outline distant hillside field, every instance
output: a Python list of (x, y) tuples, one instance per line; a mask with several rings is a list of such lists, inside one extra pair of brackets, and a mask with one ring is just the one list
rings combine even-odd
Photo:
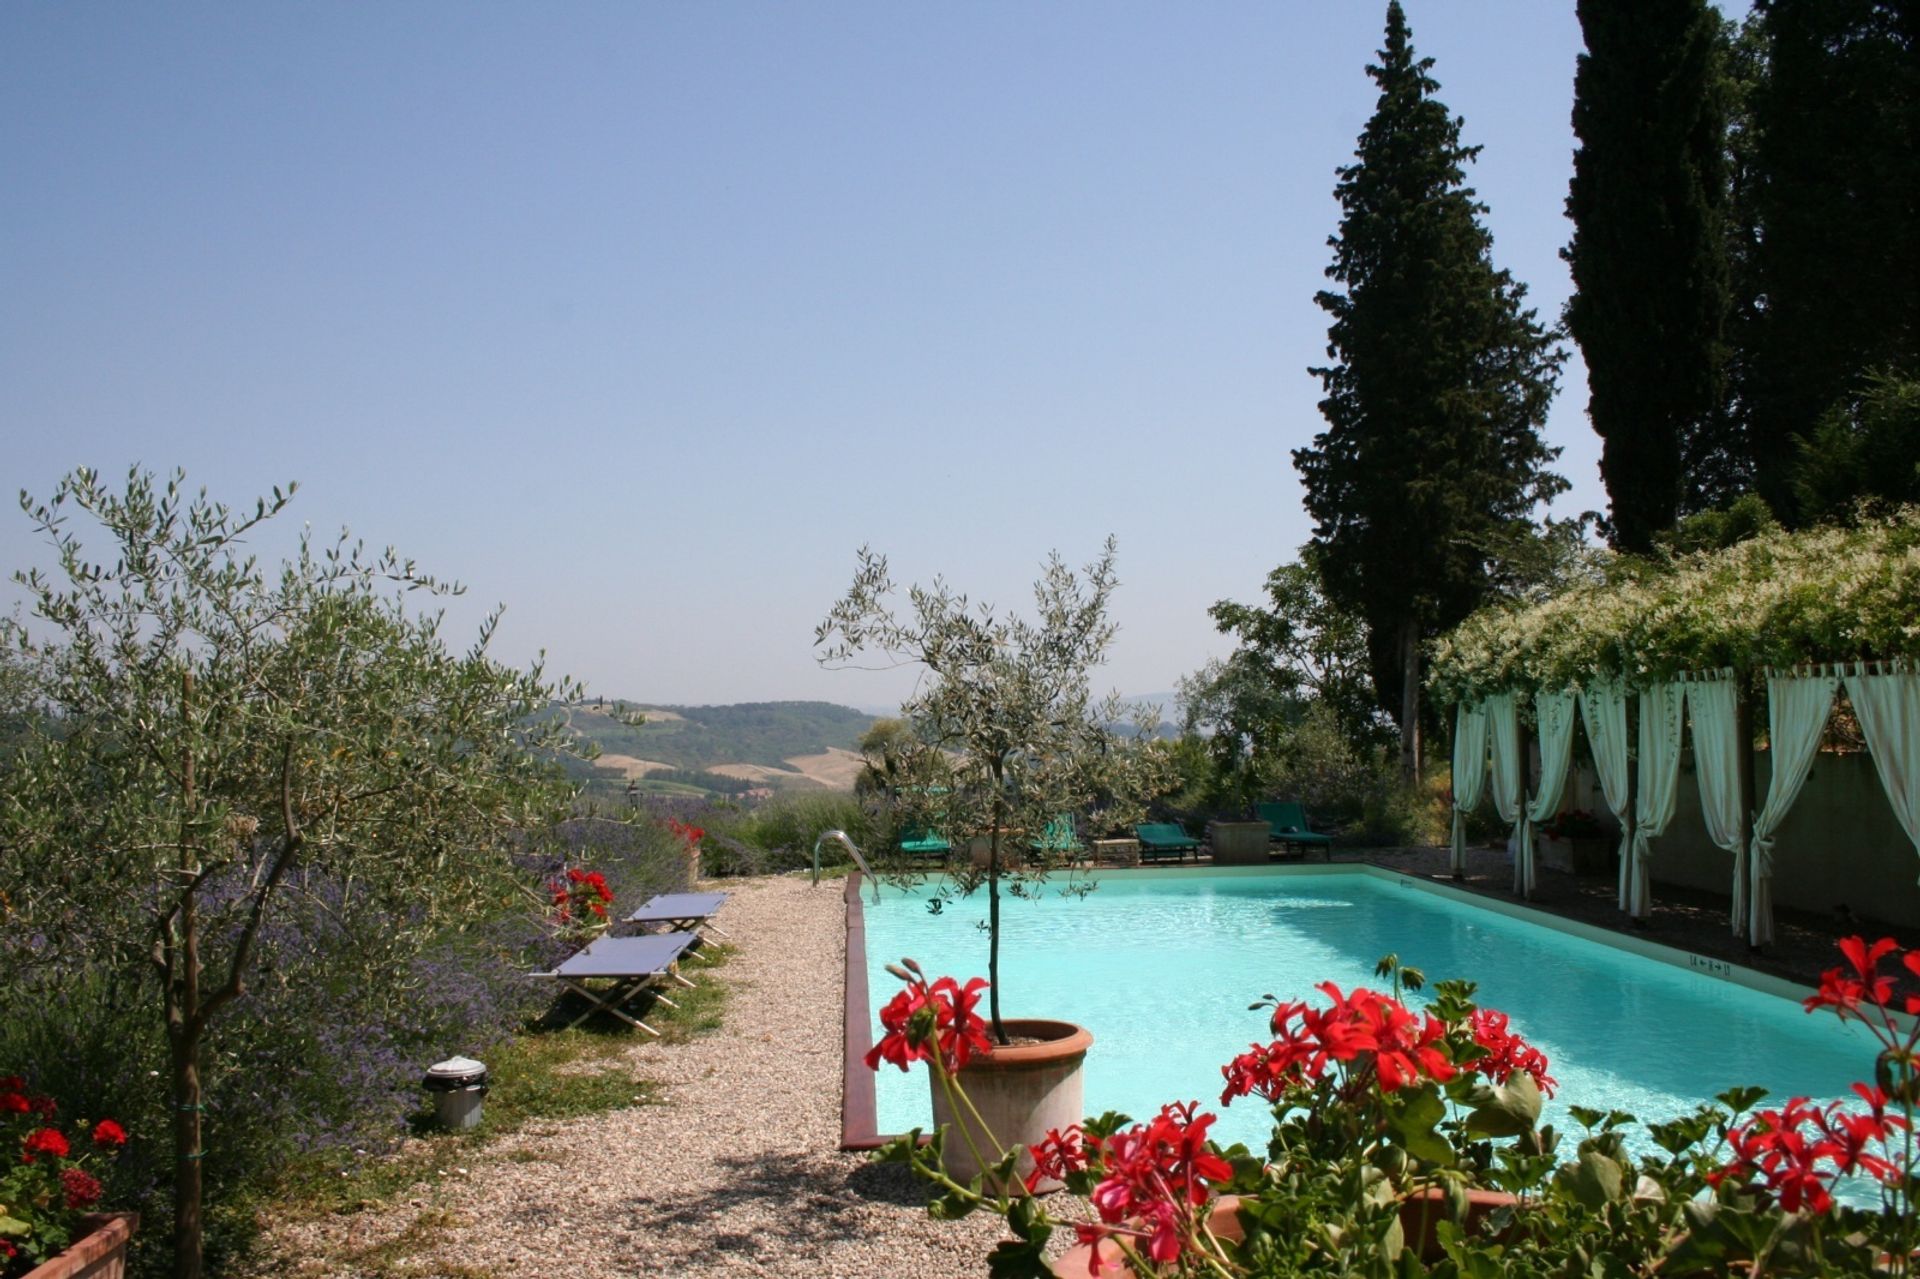
[[(647, 792), (745, 794), (764, 788), (806, 788), (851, 789), (861, 763), (856, 745), (876, 717), (863, 712), (824, 702), (751, 703), (721, 706), (649, 706), (625, 701), (596, 699), (553, 708), (548, 715), (563, 722), (576, 737), (599, 745), (601, 756), (591, 763), (571, 763), (568, 770), (599, 792), (625, 792), (630, 782)], [(645, 719), (637, 726), (624, 721), (637, 715)]]

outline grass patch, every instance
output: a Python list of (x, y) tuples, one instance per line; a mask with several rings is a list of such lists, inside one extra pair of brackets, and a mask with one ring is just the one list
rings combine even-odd
[[(412, 1119), (416, 1139), (395, 1155), (343, 1165), (336, 1162), (298, 1161), (288, 1167), (283, 1182), (249, 1208), (294, 1217), (347, 1213), (379, 1208), (412, 1188), (463, 1176), (468, 1166), (482, 1159), (490, 1144), (535, 1122), (565, 1120), (656, 1102), (659, 1087), (637, 1075), (626, 1050), (651, 1037), (602, 1012), (573, 1030), (539, 1023), (487, 1053), (490, 1090), (484, 1101), (482, 1125), (468, 1132), (444, 1133), (433, 1127), (431, 1110), (423, 1108)], [(683, 969), (697, 987), (670, 993), (678, 1008), (638, 1001), (638, 1015), (661, 1032), (658, 1042), (675, 1045), (720, 1028), (729, 992), (717, 974), (734, 952), (731, 946), (707, 944)], [(380, 1274), (404, 1274), (390, 1267), (388, 1258), (405, 1255), (394, 1250), (418, 1230), (432, 1232), (446, 1226), (431, 1210), (390, 1243), (355, 1261)], [(558, 1004), (547, 1022), (569, 1020), (580, 1011), (573, 997)], [(521, 1162), (541, 1158), (535, 1151), (515, 1150), (506, 1157)], [(417, 1249), (426, 1239), (412, 1237), (409, 1246)]]

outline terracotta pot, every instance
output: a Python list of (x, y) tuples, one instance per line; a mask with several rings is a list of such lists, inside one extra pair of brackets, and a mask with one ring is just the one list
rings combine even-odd
[[(1414, 1249), (1424, 1262), (1434, 1262), (1444, 1255), (1435, 1237), (1435, 1225), (1448, 1216), (1444, 1191), (1431, 1187), (1407, 1197), (1400, 1202), (1399, 1213), (1407, 1246)], [(1213, 1234), (1228, 1243), (1239, 1243), (1245, 1236), (1237, 1217), (1240, 1196), (1221, 1196), (1212, 1209), (1209, 1224)], [(1517, 1202), (1508, 1192), (1469, 1189), (1465, 1228), (1471, 1232), (1495, 1209)], [(1093, 1279), (1091, 1268), (1092, 1245), (1077, 1245), (1051, 1265), (1057, 1279)], [(1119, 1264), (1117, 1246), (1110, 1244), (1103, 1247), (1100, 1279), (1138, 1279), (1130, 1268)]]
[[(1423, 1261), (1432, 1262), (1444, 1255), (1434, 1234), (1437, 1223), (1448, 1218), (1445, 1191), (1436, 1187), (1431, 1187), (1406, 1197), (1400, 1203), (1400, 1217), (1407, 1246), (1415, 1251)], [(1482, 1189), (1468, 1189), (1464, 1229), (1470, 1234), (1476, 1232), (1485, 1218), (1496, 1209), (1516, 1204), (1516, 1197), (1509, 1193)]]
[(138, 1214), (132, 1213), (93, 1214), (83, 1219), (81, 1228), (87, 1232), (78, 1238), (64, 1251), (26, 1273), (21, 1279), (122, 1279), (125, 1273), (125, 1257), (130, 1237), (139, 1224)]
[[(982, 1134), (969, 1116), (966, 1126), (985, 1157), (991, 1159), (995, 1148), (1035, 1144), (1052, 1128), (1064, 1129), (1084, 1118), (1082, 1064), (1093, 1039), (1089, 1031), (1072, 1023), (1042, 1019), (1002, 1019), (1009, 1037), (1037, 1039), (1041, 1042), (997, 1047), (989, 1056), (971, 1061), (961, 1072), (959, 1082), (991, 1134)], [(943, 1167), (949, 1175), (963, 1183), (983, 1170), (960, 1131), (942, 1090), (929, 1071), (935, 1124), (949, 1129), (943, 1148)], [(1023, 1178), (1032, 1170), (1032, 1159), (1024, 1150), (1016, 1174)], [(1061, 1182), (1049, 1180), (1036, 1184), (1037, 1194), (1059, 1189)]]

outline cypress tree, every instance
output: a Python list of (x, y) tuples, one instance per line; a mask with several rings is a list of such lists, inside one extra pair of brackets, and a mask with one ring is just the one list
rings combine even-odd
[(1567, 327), (1582, 349), (1588, 372), (1590, 421), (1603, 442), (1601, 472), (1609, 494), (1611, 540), (1622, 549), (1645, 553), (1681, 514), (1712, 503), (1698, 479), (1712, 470), (1701, 463), (1720, 443), (1729, 288), (1726, 242), (1726, 111), (1720, 67), (1723, 22), (1707, 0), (1580, 0), (1577, 10), (1587, 45), (1577, 64), (1573, 124), (1579, 142), (1567, 204), (1575, 235), (1564, 252), (1577, 289), (1564, 311)]
[(1530, 531), (1533, 507), (1566, 486), (1546, 468), (1557, 454), (1539, 436), (1563, 355), (1523, 301), (1525, 288), (1491, 263), (1491, 237), (1478, 220), (1487, 210), (1464, 183), (1465, 167), (1478, 153), (1459, 139), (1463, 123), (1436, 99), (1430, 59), (1416, 58), (1401, 5), (1388, 7), (1385, 47), (1368, 73), (1380, 89), (1376, 110), (1359, 139), (1354, 163), (1339, 169), (1336, 193), (1343, 211), (1327, 276), (1339, 286), (1315, 295), (1330, 317), (1327, 366), (1309, 370), (1322, 379), (1327, 429), (1292, 457), (1302, 476), (1326, 586), (1336, 603), (1365, 619), (1375, 689), (1400, 726), (1403, 774), (1418, 779), (1422, 643), (1466, 616), (1488, 593), (1491, 562), (1500, 544)]
[(1812, 436), (1821, 418), (1867, 392), (1874, 373), (1914, 374), (1920, 362), (1920, 98), (1920, 5), (1913, 0), (1760, 0), (1756, 7), (1766, 55), (1762, 75), (1751, 91), (1755, 173), (1753, 189), (1755, 303), (1740, 394), (1758, 490), (1789, 523), (1797, 522), (1800, 439)]

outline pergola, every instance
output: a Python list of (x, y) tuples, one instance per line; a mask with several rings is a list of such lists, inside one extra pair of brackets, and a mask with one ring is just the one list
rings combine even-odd
[[(1453, 866), (1464, 868), (1464, 817), (1490, 793), (1500, 818), (1515, 827), (1514, 891), (1530, 897), (1535, 885), (1534, 827), (1559, 811), (1577, 724), (1584, 724), (1605, 801), (1622, 826), (1619, 906), (1637, 917), (1651, 909), (1648, 867), (1675, 811), (1685, 734), (1690, 727), (1702, 807), (1711, 840), (1732, 855), (1732, 929), (1756, 948), (1772, 940), (1771, 884), (1777, 831), (1806, 781), (1837, 697), (1844, 690), (1901, 827), (1920, 849), (1920, 613), (1920, 507), (1848, 527), (1769, 533), (1731, 547), (1655, 563), (1624, 560), (1538, 604), (1485, 608), (1437, 643), (1428, 683), (1435, 699), (1455, 707)], [(1753, 728), (1762, 687), (1772, 768), (1765, 798), (1756, 797)], [(1540, 785), (1527, 795), (1524, 710), (1530, 705), (1542, 763)]]

